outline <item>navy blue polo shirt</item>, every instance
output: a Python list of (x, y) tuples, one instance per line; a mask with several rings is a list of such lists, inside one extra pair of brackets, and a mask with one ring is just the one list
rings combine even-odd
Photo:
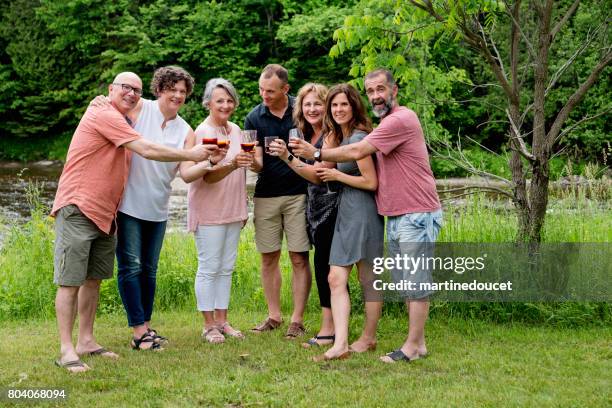
[[(301, 177), (288, 167), (289, 166), (279, 158), (265, 153), (264, 150), (263, 159), (263, 168), (258, 174), (254, 196), (257, 197), (273, 197), (293, 195), (306, 194), (307, 183), (305, 179)], [(281, 119), (270, 112), (269, 108), (262, 103), (253, 108), (247, 116), (245, 120), (244, 129), (249, 130), (257, 130), (257, 137), (260, 147), (264, 148), (264, 137), (269, 136), (277, 136), (287, 142), (289, 130), (295, 127), (293, 122), (292, 115), (293, 108), (295, 101), (294, 97), (289, 96), (289, 105)]]

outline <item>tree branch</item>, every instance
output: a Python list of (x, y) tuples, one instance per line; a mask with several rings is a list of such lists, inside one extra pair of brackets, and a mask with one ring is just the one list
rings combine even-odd
[(583, 118), (567, 128), (560, 132), (558, 136), (556, 137), (555, 142), (556, 143), (561, 140), (564, 136), (572, 131), (577, 127), (582, 124), (586, 122), (594, 119), (604, 115), (612, 111), (612, 106), (611, 106), (606, 109), (594, 115), (588, 116), (583, 117)]
[(506, 108), (506, 114), (510, 122), (511, 127), (511, 131), (513, 132), (515, 136), (510, 138), (517, 141), (517, 147), (518, 147), (517, 151), (525, 158), (531, 162), (535, 161), (535, 158), (533, 154), (529, 152), (522, 136), (521, 135), (519, 130), (511, 117), (510, 113)]
[[(452, 200), (466, 196), (467, 196), (483, 192), (487, 192), (483, 190), (477, 190), (475, 191), (470, 191), (460, 194), (449, 197), (443, 197), (439, 199), (442, 201), (447, 201)], [(497, 192), (500, 194), (508, 197), (512, 200), (516, 199), (509, 193), (505, 192)]]
[[(523, 39), (526, 45), (530, 55), (533, 58), (535, 58), (535, 52), (532, 44), (523, 31), (518, 21), (514, 14), (515, 13), (514, 8), (509, 5), (506, 0), (504, 2), (506, 11), (507, 10), (513, 9), (513, 12), (507, 12), (507, 13), (513, 21), (513, 27), (515, 27), (520, 35)], [(520, 0), (513, 6), (517, 8), (516, 13), (518, 16), (518, 9), (520, 6)], [(517, 6), (518, 3), (518, 7)]]
[(595, 29), (591, 36), (591, 30), (588, 32), (585, 40), (569, 59), (551, 76), (551, 79), (545, 91), (546, 96), (569, 66), (570, 67), (576, 59), (592, 42), (602, 27), (607, 26), (607, 23), (603, 23)]
[[(505, 78), (508, 78), (501, 56), (496, 46), (492, 34), (489, 38), (489, 41), (494, 51), (500, 67), (502, 73)], [(485, 30), (477, 19), (477, 23), (481, 33), (481, 36), (485, 44), (488, 46)]]
[(547, 140), (552, 144), (556, 139), (560, 132), (561, 128), (569, 116), (571, 112), (597, 80), (602, 71), (612, 62), (612, 51), (608, 51), (606, 55), (602, 58), (585, 81), (580, 86), (568, 100), (564, 107), (560, 110), (553, 123), (547, 135)]
[[(466, 158), (462, 151), (460, 141), (456, 142), (458, 146), (456, 150), (461, 159), (453, 156), (449, 153), (447, 154), (443, 154), (439, 151), (430, 143), (427, 144), (433, 155), (436, 157), (442, 158), (453, 162), (454, 164), (468, 172), (475, 175), (490, 179), (498, 180), (510, 186), (514, 185), (511, 181), (503, 177), (478, 169)], [(447, 151), (454, 150), (448, 143), (442, 142), (442, 146), (446, 147)]]
[(554, 27), (551, 32), (551, 43), (554, 41), (555, 37), (561, 29), (567, 22), (572, 15), (574, 14), (578, 7), (580, 2), (580, 0), (575, 0), (568, 10), (562, 18)]
[(445, 19), (441, 16), (435, 11), (431, 2), (429, 1), (424, 1), (424, 4), (416, 1), (414, 0), (410, 0), (408, 1), (416, 7), (424, 11), (425, 11), (432, 16), (437, 20), (440, 22), (445, 22)]
[(465, 186), (463, 187), (454, 188), (443, 190), (438, 190), (438, 194), (444, 194), (458, 191), (473, 190), (475, 189), (486, 192), (492, 192), (507, 196), (513, 198), (512, 194), (505, 190), (499, 188), (486, 186)]

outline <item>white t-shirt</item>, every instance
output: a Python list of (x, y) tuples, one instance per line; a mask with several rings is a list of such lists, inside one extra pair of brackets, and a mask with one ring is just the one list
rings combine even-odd
[[(139, 219), (160, 222), (168, 219), (168, 203), (171, 190), (171, 182), (175, 177), (178, 170), (179, 162), (160, 162), (146, 159), (135, 153), (132, 157), (128, 179), (119, 211)], [(165, 128), (161, 127), (164, 121), (164, 117), (159, 108), (157, 101), (143, 99), (143, 107), (133, 128), (145, 138), (150, 141), (170, 147), (180, 149), (184, 147), (185, 140), (191, 128), (188, 123), (179, 116), (172, 120), (167, 122)]]

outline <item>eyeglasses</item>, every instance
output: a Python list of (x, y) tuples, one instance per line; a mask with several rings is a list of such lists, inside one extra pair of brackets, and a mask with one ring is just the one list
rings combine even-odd
[(140, 88), (136, 88), (131, 86), (127, 84), (114, 83), (111, 85), (121, 86), (123, 91), (126, 93), (129, 93), (133, 91), (136, 96), (141, 96), (143, 92), (144, 91)]

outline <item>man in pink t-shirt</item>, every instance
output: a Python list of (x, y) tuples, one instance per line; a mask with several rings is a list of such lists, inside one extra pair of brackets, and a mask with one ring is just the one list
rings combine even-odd
[[(302, 142), (290, 144), (296, 155), (320, 161), (339, 162), (358, 160), (376, 152), (377, 185), (376, 200), (379, 214), (387, 216), (387, 257), (419, 256), (422, 251), (428, 251), (437, 238), (442, 222), (442, 213), (433, 174), (430, 167), (428, 154), (422, 129), (416, 113), (398, 104), (397, 99), (398, 88), (391, 72), (385, 69), (378, 69), (366, 75), (364, 83), (367, 95), (375, 115), (381, 119), (380, 125), (360, 142), (332, 149), (317, 149)], [(409, 334), (402, 347), (382, 357), (383, 362), (408, 361), (420, 358), (427, 354), (424, 333), (429, 307), (428, 296), (433, 292), (420, 289), (420, 283), (432, 282), (429, 270), (409, 271), (395, 268), (393, 275), (395, 279), (406, 277), (415, 284), (416, 290), (405, 291), (400, 294), (405, 299), (409, 313)]]
[[(153, 143), (141, 137), (129, 124), (126, 115), (138, 102), (142, 93), (142, 82), (135, 73), (125, 72), (118, 75), (109, 87), (110, 105), (89, 107), (83, 116), (72, 138), (63, 172), (60, 179), (51, 214), (56, 218), (54, 281), (58, 286), (55, 304), (60, 337), (61, 355), (55, 364), (72, 372), (83, 372), (91, 368), (78, 357), (84, 355), (94, 355), (118, 359), (118, 355), (100, 346), (92, 336), (101, 280), (111, 278), (113, 273), (115, 240), (115, 217), (127, 178), (131, 151), (135, 152), (148, 159), (160, 161), (205, 161), (216, 147), (199, 145), (187, 150), (180, 150)], [(76, 348), (72, 342), (72, 332), (78, 306), (79, 316), (79, 334)]]

